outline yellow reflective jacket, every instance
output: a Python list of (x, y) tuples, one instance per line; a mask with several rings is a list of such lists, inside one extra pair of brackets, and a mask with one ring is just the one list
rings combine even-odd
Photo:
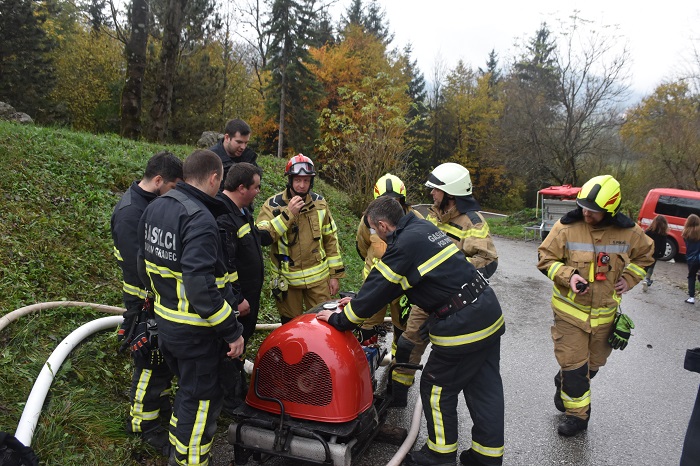
[[(433, 205), (430, 209), (426, 219), (434, 224), (448, 235), (471, 263), (478, 269), (483, 270), (489, 264), (496, 262), (498, 258), (495, 246), (491, 237), (488, 225), (482, 215), (475, 209), (462, 214), (455, 206), (442, 214)], [(493, 271), (487, 274), (487, 278)]]
[[(365, 261), (365, 265), (363, 269), (363, 279), (366, 278), (370, 271), (384, 254), (387, 246), (385, 242), (375, 233), (371, 233), (369, 228), (366, 226), (364, 216), (363, 216), (359, 223), (356, 235), (356, 247), (359, 254)], [(405, 213), (412, 212), (417, 218), (424, 219), (421, 214), (409, 205)]]
[(325, 199), (319, 194), (311, 192), (306, 196), (305, 203), (298, 215), (293, 215), (288, 208), (289, 196), (286, 190), (267, 199), (257, 217), (256, 224), (261, 233), (271, 235), (272, 244), (270, 248), (272, 273), (283, 277), (289, 286), (303, 288), (331, 278), (341, 278), (345, 276), (337, 235), (337, 228)]
[[(585, 223), (578, 209), (568, 213), (556, 223), (538, 249), (538, 269), (553, 281), (552, 307), (554, 312), (564, 320), (588, 332), (593, 328), (612, 323), (622, 298), (615, 292), (614, 284), (623, 277), (630, 289), (645, 277), (645, 268), (653, 263), (654, 243), (640, 227), (627, 217), (621, 214), (601, 225), (592, 226)], [(570, 279), (576, 272), (589, 282), (589, 291), (582, 295), (574, 292), (570, 286)], [(601, 254), (609, 256), (608, 264), (600, 266), (598, 258)], [(605, 276), (605, 280), (596, 280), (596, 275)]]

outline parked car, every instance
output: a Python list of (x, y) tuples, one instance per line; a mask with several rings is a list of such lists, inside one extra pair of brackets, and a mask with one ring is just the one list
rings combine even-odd
[(700, 192), (666, 188), (656, 188), (649, 191), (642, 205), (636, 222), (644, 229), (648, 228), (655, 217), (660, 214), (665, 216), (669, 225), (669, 233), (667, 238), (666, 251), (661, 260), (667, 261), (677, 257), (681, 258), (686, 252), (684, 242), (681, 235), (686, 219), (690, 214), (700, 215)]

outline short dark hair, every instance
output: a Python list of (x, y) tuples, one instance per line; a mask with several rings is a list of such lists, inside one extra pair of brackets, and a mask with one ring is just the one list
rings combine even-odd
[(223, 168), (221, 160), (217, 154), (207, 149), (198, 149), (188, 156), (183, 163), (183, 179), (188, 183), (198, 183), (205, 182), (211, 173), (215, 172), (222, 176), (223, 172)]
[(397, 199), (389, 196), (380, 196), (369, 204), (364, 214), (366, 218), (376, 226), (378, 221), (387, 221), (391, 226), (396, 226), (400, 220), (405, 215), (403, 208)]
[(143, 179), (150, 180), (156, 176), (160, 175), (165, 183), (173, 182), (183, 178), (183, 161), (169, 151), (161, 151), (151, 157), (147, 163)]
[(224, 133), (232, 137), (237, 133), (243, 136), (247, 135), (251, 133), (251, 129), (249, 125), (244, 121), (240, 119), (233, 119), (228, 121), (225, 128)]
[(241, 185), (248, 189), (254, 182), (254, 177), (256, 174), (262, 179), (262, 169), (255, 165), (245, 162), (241, 162), (239, 163), (235, 163), (228, 171), (224, 184), (224, 189), (228, 191), (234, 191)]

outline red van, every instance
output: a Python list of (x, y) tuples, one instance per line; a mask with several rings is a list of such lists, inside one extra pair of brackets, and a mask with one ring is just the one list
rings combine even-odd
[(668, 261), (678, 255), (684, 255), (686, 251), (684, 242), (681, 235), (686, 218), (693, 213), (700, 216), (700, 192), (666, 188), (657, 188), (649, 191), (643, 203), (638, 216), (637, 222), (644, 230), (650, 225), (655, 216), (660, 214), (665, 216), (669, 224), (669, 234), (667, 238), (666, 252), (660, 260)]

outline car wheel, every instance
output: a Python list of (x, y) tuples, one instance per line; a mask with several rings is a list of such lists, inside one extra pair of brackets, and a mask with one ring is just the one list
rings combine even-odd
[(678, 251), (678, 247), (676, 243), (673, 239), (667, 238), (666, 242), (666, 246), (664, 254), (659, 260), (664, 261), (668, 261), (672, 259), (677, 255)]

